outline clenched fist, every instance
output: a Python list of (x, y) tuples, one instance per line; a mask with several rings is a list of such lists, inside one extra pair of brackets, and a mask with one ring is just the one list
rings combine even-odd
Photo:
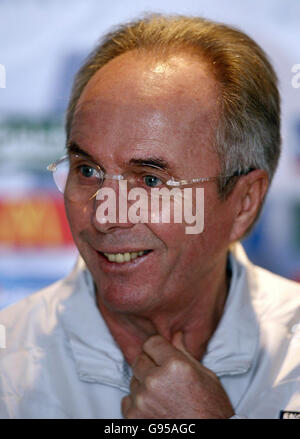
[(125, 418), (138, 418), (153, 419), (158, 418), (172, 419), (189, 418), (193, 419), (200, 418), (229, 418), (235, 414), (229, 399), (216, 375), (189, 354), (184, 345), (181, 333), (176, 333), (171, 343), (159, 335), (152, 336), (144, 344), (143, 351), (136, 359), (132, 366), (133, 372), (130, 388), (130, 393), (122, 401), (122, 411)]

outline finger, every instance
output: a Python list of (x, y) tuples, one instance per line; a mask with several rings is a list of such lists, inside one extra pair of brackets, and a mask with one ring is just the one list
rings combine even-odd
[(189, 352), (187, 348), (184, 340), (184, 336), (182, 332), (181, 331), (176, 333), (175, 333), (173, 337), (171, 342), (174, 347), (181, 352), (192, 362), (198, 366), (200, 364), (200, 360), (196, 358)]
[(142, 352), (135, 360), (132, 366), (132, 370), (134, 375), (139, 382), (140, 382), (144, 381), (145, 377), (150, 373), (150, 371), (157, 367), (157, 365), (153, 361), (147, 354), (143, 353)]
[(133, 376), (130, 382), (130, 392), (131, 394), (135, 394), (137, 390), (140, 386), (140, 385), (139, 381), (134, 377), (136, 376)]
[(125, 418), (126, 418), (129, 411), (132, 405), (132, 400), (130, 395), (127, 395), (122, 399), (121, 406), (122, 413)]
[(189, 352), (185, 344), (184, 339), (183, 333), (180, 330), (179, 332), (175, 333), (173, 337), (171, 342), (174, 347), (192, 359), (194, 359), (193, 357)]
[(204, 366), (196, 359), (191, 355), (187, 349), (185, 344), (184, 341), (183, 333), (182, 332), (178, 332), (173, 336), (172, 343), (176, 348), (182, 352), (193, 362), (197, 365), (198, 370), (200, 370), (215, 380), (218, 380), (217, 376), (209, 369)]
[(167, 340), (159, 335), (156, 335), (151, 337), (144, 343), (143, 348), (144, 352), (159, 366), (160, 366), (164, 363), (171, 358), (178, 357), (182, 358), (182, 353), (177, 349)]

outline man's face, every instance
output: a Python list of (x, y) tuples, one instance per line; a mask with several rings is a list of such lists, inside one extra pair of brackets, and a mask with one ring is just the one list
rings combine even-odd
[[(91, 156), (110, 174), (121, 174), (132, 159), (145, 160), (156, 158), (168, 164), (170, 174), (182, 179), (217, 176), (219, 172), (219, 163), (212, 146), (213, 133), (217, 123), (218, 88), (210, 72), (199, 60), (185, 55), (174, 55), (165, 62), (151, 61), (132, 53), (128, 53), (111, 61), (95, 74), (84, 89), (76, 108), (70, 133), (69, 144), (75, 144)], [(75, 242), (95, 281), (98, 298), (102, 304), (113, 311), (146, 315), (183, 308), (200, 294), (205, 294), (215, 276), (223, 270), (232, 218), (229, 205), (218, 198), (217, 187), (213, 181), (197, 185), (204, 188), (204, 203), (205, 207), (204, 230), (201, 234), (191, 235), (185, 233), (186, 224), (174, 223), (113, 223), (100, 224), (96, 218), (96, 207), (100, 205), (95, 199), (82, 202), (72, 202), (65, 196), (66, 210)], [(146, 251), (150, 252), (129, 262), (118, 263), (109, 261), (104, 254)], [(118, 195), (116, 181), (106, 180), (104, 186), (115, 188)]]

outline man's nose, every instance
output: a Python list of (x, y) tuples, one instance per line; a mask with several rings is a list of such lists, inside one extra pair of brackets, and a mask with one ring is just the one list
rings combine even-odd
[(99, 189), (94, 197), (94, 207), (92, 221), (95, 228), (102, 233), (109, 233), (117, 228), (128, 228), (133, 226), (134, 224), (128, 220), (127, 183), (123, 180), (105, 180), (103, 186)]

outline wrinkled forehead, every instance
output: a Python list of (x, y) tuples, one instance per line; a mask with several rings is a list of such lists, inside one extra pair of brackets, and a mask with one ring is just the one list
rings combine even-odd
[(78, 143), (86, 145), (103, 144), (115, 145), (122, 148), (134, 145), (136, 151), (151, 147), (153, 154), (170, 152), (176, 155), (176, 160), (187, 159), (187, 155), (198, 157), (201, 148), (206, 150), (211, 143), (216, 125), (217, 115), (218, 88), (214, 79), (209, 72), (196, 61), (174, 58), (172, 62), (150, 63), (126, 55), (117, 58), (110, 62), (98, 71), (91, 79), (85, 88), (77, 104), (72, 122), (70, 138)]

